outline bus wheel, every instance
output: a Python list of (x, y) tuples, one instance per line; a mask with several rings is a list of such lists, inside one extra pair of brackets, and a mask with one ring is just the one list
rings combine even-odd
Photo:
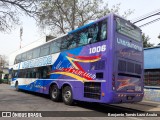
[(50, 88), (50, 96), (51, 100), (56, 102), (60, 100), (60, 90), (59, 90), (57, 85), (52, 85)]
[(18, 83), (17, 81), (15, 85), (16, 91), (19, 91), (18, 84)]
[(63, 88), (62, 95), (63, 102), (67, 105), (73, 105), (74, 101), (73, 100), (73, 96), (72, 91), (70, 86), (67, 86)]

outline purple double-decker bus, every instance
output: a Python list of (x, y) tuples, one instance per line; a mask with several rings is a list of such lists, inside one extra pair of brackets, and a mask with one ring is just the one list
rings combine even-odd
[(142, 100), (143, 96), (143, 55), (142, 34), (140, 29), (133, 24), (126, 20), (114, 14), (110, 14), (96, 21), (91, 23), (69, 32), (69, 33), (58, 38), (56, 38), (44, 44), (21, 53), (16, 55), (13, 67), (11, 67), (12, 77), (11, 86), (14, 86), (17, 90), (20, 89), (47, 94), (49, 94), (53, 101), (59, 101), (62, 97), (64, 104), (71, 105), (75, 100), (82, 101), (104, 103), (123, 103), (138, 102)]

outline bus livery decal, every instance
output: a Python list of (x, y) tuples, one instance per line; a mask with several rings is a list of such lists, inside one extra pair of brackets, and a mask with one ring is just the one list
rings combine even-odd
[(65, 68), (59, 65), (59, 68), (54, 70), (49, 73), (52, 74), (59, 74), (68, 76), (76, 79), (81, 81), (82, 82), (86, 81), (87, 80), (91, 80), (95, 79), (95, 75), (87, 72), (84, 70), (78, 62), (87, 63), (95, 62), (100, 60), (101, 59), (101, 55), (95, 56), (76, 56), (72, 54), (67, 53), (66, 59), (67, 58), (70, 64), (71, 65), (67, 68)]

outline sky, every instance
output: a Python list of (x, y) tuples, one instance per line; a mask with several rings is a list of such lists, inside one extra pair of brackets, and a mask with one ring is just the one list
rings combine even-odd
[[(22, 46), (23, 47), (37, 40), (42, 39), (45, 35), (42, 31), (41, 33), (39, 29), (36, 24), (36, 23), (32, 18), (25, 16), (21, 16), (21, 25), (17, 26), (16, 27), (12, 32), (8, 34), (6, 33), (0, 33), (0, 55), (5, 55), (9, 57), (10, 54), (16, 50), (18, 50), (20, 45), (20, 27), (23, 27)], [(122, 14), (129, 9), (133, 10), (134, 12), (126, 19), (130, 20), (133, 20), (137, 18), (152, 12), (156, 10), (160, 9), (160, 0), (151, 0), (153, 1), (147, 0), (107, 0), (109, 7), (110, 8), (114, 5), (120, 3), (121, 3), (120, 8), (120, 14)], [(157, 45), (160, 41), (157, 37), (159, 35), (160, 31), (159, 26), (160, 28), (160, 21), (154, 23), (141, 28), (143, 33), (144, 33), (150, 37), (151, 38), (149, 42), (154, 44)], [(151, 18), (141, 22), (137, 24), (138, 26), (143, 24), (147, 22), (155, 19), (159, 17), (160, 19), (160, 15), (158, 15)]]

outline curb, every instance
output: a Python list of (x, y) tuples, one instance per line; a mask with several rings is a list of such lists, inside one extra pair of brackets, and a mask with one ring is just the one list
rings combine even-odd
[(156, 107), (160, 108), (160, 104), (149, 101), (141, 101), (143, 102), (134, 103), (137, 104), (149, 106)]

